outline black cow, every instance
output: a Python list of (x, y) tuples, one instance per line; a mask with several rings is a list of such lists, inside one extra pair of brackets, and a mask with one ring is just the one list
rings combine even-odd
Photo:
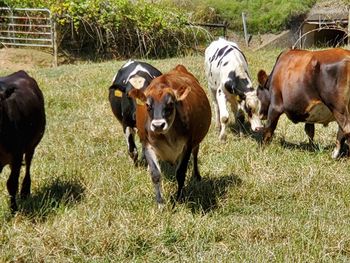
[(109, 99), (113, 113), (122, 125), (128, 147), (128, 152), (135, 165), (137, 164), (138, 154), (134, 138), (135, 136), (136, 119), (135, 114), (136, 108), (134, 100), (126, 94), (133, 88), (144, 90), (154, 78), (160, 76), (162, 73), (157, 69), (147, 63), (138, 61), (129, 61), (121, 67), (113, 79), (112, 85), (109, 89)]
[(20, 195), (23, 199), (30, 194), (31, 181), (30, 174), (30, 168), (35, 149), (43, 136), (46, 122), (45, 116), (44, 101), (43, 95), (36, 81), (23, 71), (19, 71), (8, 76), (0, 78), (0, 173), (5, 165), (9, 164), (11, 168), (11, 172), (7, 183), (7, 187), (10, 197), (10, 202), (11, 212), (17, 211), (16, 196), (18, 189), (18, 183), (23, 157), (25, 154), (25, 162), (26, 168)]

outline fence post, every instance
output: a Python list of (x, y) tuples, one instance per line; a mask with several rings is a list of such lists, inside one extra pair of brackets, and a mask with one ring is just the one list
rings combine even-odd
[(246, 22), (246, 17), (244, 12), (242, 12), (242, 21), (243, 23), (244, 35), (247, 48), (249, 45), (248, 35), (247, 31)]
[(58, 53), (57, 38), (56, 17), (51, 17), (52, 27), (53, 32), (52, 36), (53, 52), (54, 59), (53, 62), (53, 66), (56, 67), (58, 66)]

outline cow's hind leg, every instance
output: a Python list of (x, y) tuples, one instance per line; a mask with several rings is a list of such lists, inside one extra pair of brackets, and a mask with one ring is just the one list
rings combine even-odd
[(198, 167), (198, 159), (199, 145), (197, 146), (192, 149), (193, 161), (193, 177), (197, 179), (199, 182), (201, 179), (201, 178)]
[(304, 130), (308, 137), (309, 143), (311, 145), (313, 145), (314, 141), (313, 142), (315, 131), (315, 125), (311, 123), (305, 123)]
[(34, 149), (30, 149), (32, 150), (26, 152), (25, 155), (25, 164), (26, 166), (25, 171), (25, 175), (23, 179), (22, 184), (20, 195), (20, 196), (22, 199), (27, 198), (30, 194), (31, 184), (31, 180), (30, 169), (32, 160), (34, 153)]
[(189, 161), (191, 154), (191, 149), (186, 149), (183, 157), (176, 170), (176, 177), (178, 184), (178, 189), (176, 199), (178, 201), (182, 199), (183, 195), (183, 188), (184, 184)]
[[(345, 141), (349, 141), (350, 137), (350, 115), (348, 111), (346, 110), (342, 113), (334, 109), (333, 113), (336, 120), (339, 126), (337, 137), (336, 146), (332, 154), (332, 158), (339, 158), (342, 154), (342, 149), (345, 145), (348, 148), (345, 144)], [(347, 150), (349, 149), (345, 149), (345, 151)]]
[(132, 127), (127, 126), (126, 128), (125, 126), (125, 138), (127, 143), (128, 149), (128, 153), (131, 158), (136, 166), (137, 162), (138, 156), (138, 154), (135, 142), (135, 133)]
[(345, 142), (346, 141), (346, 137), (345, 137), (343, 132), (340, 127), (338, 129), (336, 141), (336, 145), (332, 153), (332, 158), (335, 159), (340, 158), (342, 155), (344, 151), (341, 151), (347, 146)]
[(8, 180), (7, 181), (7, 187), (10, 198), (10, 204), (11, 212), (13, 213), (17, 211), (16, 196), (18, 189), (18, 181), (20, 173), (21, 166), (22, 160), (22, 154), (19, 155), (14, 157), (12, 162), (10, 166), (11, 166), (11, 172)]

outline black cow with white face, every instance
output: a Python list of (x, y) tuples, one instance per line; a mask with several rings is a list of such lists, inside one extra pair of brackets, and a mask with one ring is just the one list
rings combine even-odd
[(17, 211), (16, 197), (19, 183), (18, 183), (23, 157), (24, 156), (26, 166), (20, 194), (23, 199), (30, 194), (31, 182), (30, 168), (35, 149), (43, 136), (46, 122), (43, 95), (36, 81), (23, 71), (19, 71), (5, 77), (0, 77), (0, 173), (5, 165), (10, 164), (11, 172), (7, 182), (7, 188), (9, 193), (11, 210), (13, 212)]
[(122, 124), (128, 148), (128, 153), (135, 165), (137, 164), (138, 154), (135, 142), (135, 136), (136, 118), (135, 114), (136, 108), (135, 101), (127, 95), (130, 90), (134, 88), (144, 90), (154, 78), (160, 76), (162, 73), (157, 69), (148, 63), (137, 61), (129, 61), (122, 66), (114, 77), (113, 82), (109, 89), (109, 99), (112, 110), (118, 121)]

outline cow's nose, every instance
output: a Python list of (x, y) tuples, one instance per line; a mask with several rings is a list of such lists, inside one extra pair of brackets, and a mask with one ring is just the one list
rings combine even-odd
[(151, 124), (151, 127), (153, 131), (159, 131), (164, 130), (165, 126), (166, 128), (166, 124), (165, 120), (161, 119), (162, 120), (153, 120)]

